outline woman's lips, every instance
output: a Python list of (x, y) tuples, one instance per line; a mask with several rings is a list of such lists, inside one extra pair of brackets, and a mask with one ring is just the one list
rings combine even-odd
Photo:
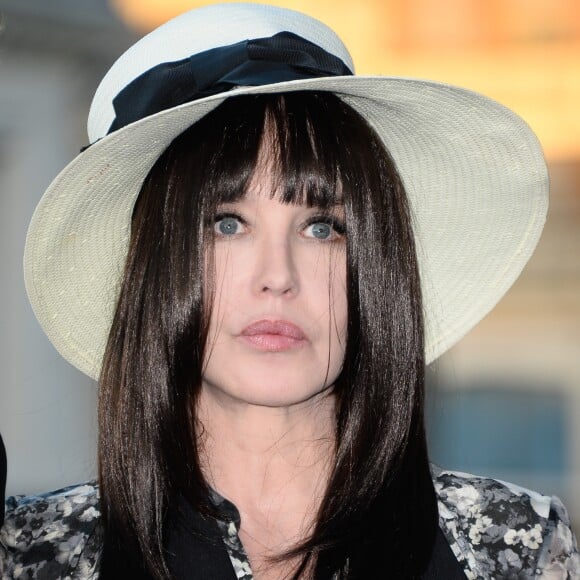
[(246, 343), (259, 350), (274, 352), (278, 352), (297, 348), (303, 345), (307, 339), (303, 331), (297, 326), (289, 321), (281, 320), (261, 320), (251, 324), (243, 329), (239, 336)]

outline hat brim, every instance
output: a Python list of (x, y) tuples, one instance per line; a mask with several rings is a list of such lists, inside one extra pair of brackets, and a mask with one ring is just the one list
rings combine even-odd
[(53, 181), (39, 203), (29, 227), (24, 256), (25, 283), (34, 312), (52, 343), (66, 360), (93, 378), (98, 377), (114, 311), (129, 239), (132, 208), (143, 181), (153, 164), (174, 138), (225, 100), (236, 95), (274, 93), (304, 90), (331, 91), (358, 111), (380, 135), (400, 171), (410, 202), (421, 277), (426, 331), (426, 360), (431, 362), (454, 344), (491, 310), (519, 275), (537, 244), (547, 213), (548, 177), (542, 151), (534, 134), (521, 118), (500, 104), (472, 91), (436, 82), (402, 78), (349, 76), (292, 81), (257, 87), (245, 87), (166, 110), (110, 134), (76, 157)]

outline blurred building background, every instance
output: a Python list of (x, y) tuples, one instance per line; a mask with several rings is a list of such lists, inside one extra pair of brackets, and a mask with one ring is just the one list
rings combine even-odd
[[(305, 11), (327, 22), (340, 33), (351, 50), (359, 73), (423, 77), (474, 88), (513, 108), (528, 121), (544, 145), (552, 179), (551, 208), (544, 236), (527, 269), (498, 307), (430, 371), (428, 427), (433, 459), (445, 467), (486, 474), (563, 497), (577, 526), (580, 521), (580, 361), (580, 57), (580, 5), (574, 0), (320, 0), (313, 2), (288, 0), (274, 3)], [(148, 29), (187, 8), (212, 3), (181, 0), (24, 0), (4, 0), (0, 2), (2, 29), (0, 40), (0, 250), (2, 268), (0, 291), (0, 429), (5, 439), (9, 459), (8, 492), (33, 492), (83, 480), (95, 474), (95, 384), (61, 360), (42, 333), (25, 298), (21, 262), (27, 224), (38, 200), (53, 177), (87, 142), (85, 126), (90, 100), (102, 74), (125, 48)]]

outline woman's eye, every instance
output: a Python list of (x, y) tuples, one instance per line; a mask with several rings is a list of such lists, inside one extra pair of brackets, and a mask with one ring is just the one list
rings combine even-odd
[(344, 234), (345, 228), (336, 220), (332, 219), (328, 221), (313, 221), (305, 228), (304, 232), (307, 237), (311, 237), (319, 240), (326, 241), (335, 240)]
[(309, 226), (306, 231), (310, 233), (314, 238), (325, 240), (331, 237), (332, 233), (332, 229), (330, 225), (326, 223), (316, 223)]
[(223, 236), (230, 236), (242, 233), (243, 228), (243, 224), (240, 218), (235, 216), (216, 216), (214, 228), (215, 233), (219, 234)]

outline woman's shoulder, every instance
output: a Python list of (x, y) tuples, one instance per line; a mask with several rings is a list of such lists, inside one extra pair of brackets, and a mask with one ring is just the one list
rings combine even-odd
[(458, 561), (462, 564), (468, 578), (520, 577), (533, 578), (580, 579), (580, 561), (574, 536), (571, 530), (568, 514), (562, 502), (556, 496), (546, 496), (500, 480), (433, 468), (433, 475), (439, 506), (440, 524)]
[(3, 578), (29, 577), (50, 578), (92, 578), (91, 572), (95, 567), (98, 551), (89, 549), (92, 544), (98, 545), (99, 500), (98, 487), (93, 481), (85, 484), (67, 487), (56, 491), (38, 495), (9, 497), (6, 501), (6, 514), (4, 524), (0, 532), (0, 570)]

